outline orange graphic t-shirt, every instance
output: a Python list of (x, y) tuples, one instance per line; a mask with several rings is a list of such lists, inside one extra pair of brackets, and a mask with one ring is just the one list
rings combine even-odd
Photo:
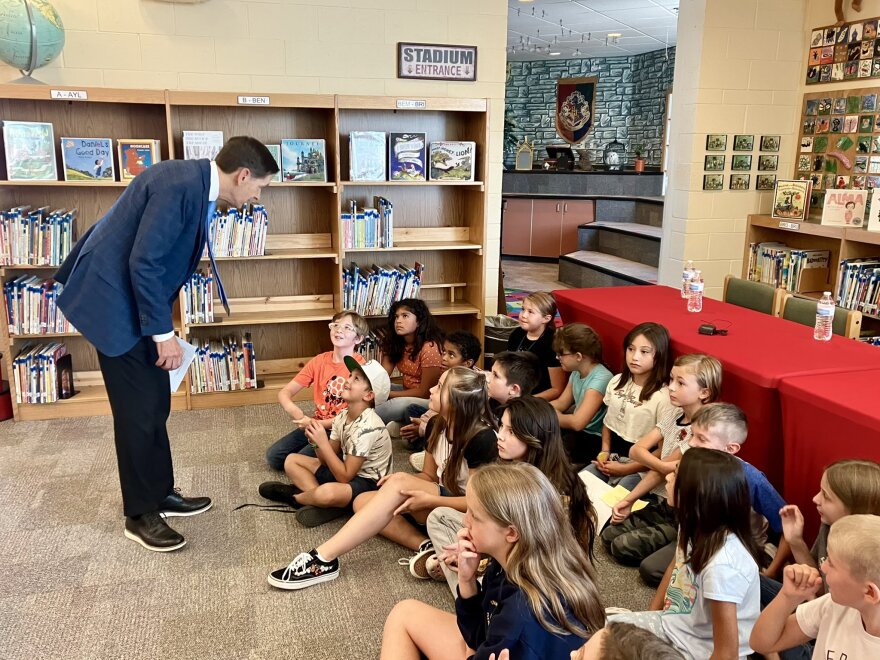
[[(329, 351), (318, 355), (309, 361), (294, 379), (300, 385), (313, 388), (313, 398), (316, 408), (312, 418), (320, 420), (331, 419), (348, 406), (342, 398), (343, 388), (349, 375), (349, 371), (344, 362), (333, 363), (333, 352)], [(364, 363), (363, 357), (356, 352), (353, 357), (360, 364)]]

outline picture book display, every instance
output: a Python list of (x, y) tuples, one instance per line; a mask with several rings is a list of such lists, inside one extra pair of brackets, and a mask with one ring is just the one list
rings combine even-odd
[(869, 211), (867, 225), (866, 227), (868, 231), (876, 232), (880, 232), (880, 196), (877, 196), (877, 190), (873, 190), (871, 194)]
[(104, 138), (87, 138), (61, 137), (60, 142), (65, 181), (89, 181), (102, 180), (115, 181), (115, 176), (112, 140)]
[(206, 158), (213, 160), (222, 148), (224, 143), (224, 133), (221, 131), (191, 131), (183, 130), (183, 155), (185, 160), (200, 159)]
[(349, 176), (351, 181), (386, 181), (386, 136), (385, 132), (369, 131), (352, 131), (349, 136)]
[(427, 145), (425, 133), (389, 133), (388, 141), (389, 163), (389, 174), (390, 180), (411, 181), (426, 181), (426, 166)]
[(475, 149), (475, 142), (463, 141), (439, 141), (430, 143), (430, 181), (474, 181)]
[(283, 139), (281, 143), (281, 159), (282, 181), (287, 182), (303, 182), (310, 181), (327, 182), (326, 165), (326, 148), (324, 139), (293, 139)]
[(822, 210), (821, 225), (860, 227), (863, 226), (868, 192), (864, 190), (831, 190), (826, 192)]
[(862, 19), (839, 26), (826, 26), (812, 30), (808, 46), (806, 84), (812, 85), (864, 78), (880, 78), (880, 41), (878, 37), (878, 17)]
[(49, 123), (3, 120), (3, 136), (8, 180), (58, 180), (55, 156), (55, 143), (53, 126)]
[(117, 145), (119, 158), (120, 180), (129, 182), (146, 169), (161, 160), (160, 141), (156, 139), (119, 139)]
[(272, 155), (278, 167), (279, 171), (275, 174), (271, 180), (273, 182), (282, 182), (282, 175), (281, 166), (282, 162), (281, 157), (281, 144), (267, 144), (265, 145)]
[(803, 220), (808, 210), (810, 201), (810, 182), (801, 180), (777, 180), (774, 195), (771, 217), (789, 220)]

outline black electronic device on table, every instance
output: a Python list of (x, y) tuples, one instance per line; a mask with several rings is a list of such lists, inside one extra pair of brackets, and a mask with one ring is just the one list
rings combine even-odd
[(574, 154), (572, 148), (567, 145), (547, 145), (546, 149), (549, 159), (556, 159), (556, 170), (569, 170), (573, 169), (574, 161)]

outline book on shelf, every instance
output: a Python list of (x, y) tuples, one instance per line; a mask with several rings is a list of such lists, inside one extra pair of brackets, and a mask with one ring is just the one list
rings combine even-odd
[(3, 120), (3, 129), (7, 176), (9, 181), (48, 180), (58, 180), (56, 164), (54, 130), (51, 123)]
[(0, 211), (0, 266), (15, 265), (60, 266), (70, 252), (75, 240), (77, 210), (57, 209), (51, 211), (49, 206), (32, 210), (28, 205)]
[(89, 138), (61, 137), (60, 142), (65, 181), (115, 181), (115, 175), (112, 140), (107, 138)]
[(853, 190), (830, 190), (826, 192), (822, 208), (821, 225), (862, 227), (864, 222), (868, 191), (852, 189)]
[(777, 179), (774, 194), (771, 216), (775, 218), (789, 220), (804, 220), (808, 213), (810, 201), (811, 182), (804, 180), (783, 180)]
[(72, 363), (65, 344), (58, 342), (51, 342), (47, 344), (36, 344), (28, 342), (13, 359), (13, 376), (16, 386), (16, 399), (18, 404), (39, 404), (52, 403), (61, 399), (69, 398), (75, 394)]
[(351, 181), (386, 181), (386, 136), (385, 132), (369, 131), (352, 131), (349, 136), (349, 153), (350, 169), (349, 176)]
[(867, 220), (866, 225), (866, 230), (873, 232), (880, 232), (880, 196), (876, 196), (877, 189), (875, 188), (871, 193)]
[(426, 133), (397, 133), (391, 132), (388, 137), (388, 144), (389, 164), (388, 168), (390, 181), (426, 181)]
[(374, 264), (368, 267), (361, 267), (353, 261), (348, 269), (344, 268), (342, 273), (343, 307), (355, 311), (364, 316), (386, 315), (393, 303), (406, 298), (418, 298), (424, 266), (417, 261), (411, 268), (404, 265), (380, 267)]
[(779, 242), (765, 242), (761, 243), (751, 243), (749, 251), (748, 279), (768, 284), (794, 292), (800, 293), (824, 290), (828, 285), (830, 274), (830, 264), (831, 256), (829, 250), (809, 250), (793, 248)]
[(3, 292), (9, 335), (16, 335), (58, 333), (71, 333), (76, 331), (57, 306), (57, 297), (63, 289), (62, 285), (50, 279), (45, 280), (34, 275), (25, 274), (3, 283)]
[(223, 131), (190, 131), (184, 130), (182, 139), (183, 147), (183, 156), (185, 160), (202, 159), (208, 159), (213, 160), (222, 148), (224, 144), (224, 135)]
[(364, 337), (361, 343), (355, 347), (355, 351), (361, 355), (365, 361), (374, 360), (381, 362), (382, 356), (381, 345), (382, 347), (383, 338), (387, 331), (384, 328), (371, 331), (369, 335)]
[(258, 388), (254, 345), (250, 333), (246, 333), (240, 336), (227, 336), (220, 339), (192, 339), (196, 349), (196, 355), (190, 366), (191, 393), (196, 394), (200, 393), (238, 391)]
[(324, 139), (282, 139), (281, 148), (282, 177), (284, 182), (305, 182), (310, 181), (327, 182), (326, 163), (326, 147)]
[[(214, 257), (245, 257), (264, 256), (266, 237), (269, 221), (265, 205), (248, 203), (240, 208), (231, 207), (224, 212), (216, 209), (210, 222), (208, 238), (210, 241)], [(207, 258), (207, 245), (203, 256)]]
[(121, 181), (128, 181), (133, 179), (147, 168), (161, 160), (160, 143), (159, 139), (119, 139), (117, 143)]
[(209, 267), (207, 271), (197, 270), (184, 285), (184, 322), (188, 325), (193, 324), (214, 322), (214, 281), (213, 274)]
[(838, 272), (838, 276), (835, 288), (835, 301), (838, 306), (874, 315), (880, 314), (880, 267), (880, 256), (841, 260)]
[(475, 142), (463, 141), (439, 141), (430, 143), (430, 180), (435, 181), (474, 181)]
[(267, 144), (265, 145), (270, 152), (278, 167), (278, 171), (272, 176), (271, 182), (282, 182), (282, 171), (281, 144)]
[(386, 248), (393, 247), (393, 204), (385, 198), (380, 196), (374, 196), (374, 208), (358, 209), (356, 200), (349, 201), (346, 212), (341, 214), (343, 237), (343, 247), (347, 249), (368, 248)]

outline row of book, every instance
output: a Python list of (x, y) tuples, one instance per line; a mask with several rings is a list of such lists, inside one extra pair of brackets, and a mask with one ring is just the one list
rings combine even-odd
[(342, 278), (343, 300), (343, 308), (355, 311), (364, 316), (383, 315), (388, 313), (393, 302), (407, 298), (418, 298), (424, 266), (417, 262), (412, 268), (404, 265), (380, 267), (374, 264), (370, 267), (361, 268), (353, 261), (348, 269), (343, 268)]
[(350, 200), (347, 212), (341, 214), (343, 238), (343, 247), (347, 249), (356, 248), (380, 248), (393, 247), (393, 204), (385, 198), (380, 196), (374, 196), (374, 208), (368, 208), (358, 209), (356, 201)]
[(752, 242), (749, 249), (749, 259), (747, 271), (749, 280), (765, 283), (794, 292), (822, 291), (829, 280), (831, 254), (829, 250), (807, 250), (792, 248), (780, 242)]
[[(214, 257), (240, 257), (263, 256), (265, 252), (266, 235), (269, 221), (266, 209), (262, 204), (245, 204), (241, 209), (230, 208), (224, 213), (217, 209), (210, 223), (209, 236)], [(207, 256), (207, 247), (204, 255)]]
[(363, 341), (354, 348), (366, 361), (373, 360), (381, 362), (382, 357), (382, 353), (381, 349), (383, 336), (385, 329), (372, 331), (368, 336), (364, 337)]
[(258, 387), (254, 346), (250, 333), (246, 333), (241, 337), (229, 336), (219, 339), (192, 339), (192, 343), (196, 346), (196, 354), (190, 366), (191, 393), (224, 392), (254, 389)]
[(387, 133), (376, 131), (352, 131), (349, 136), (349, 175), (351, 181), (424, 181), (428, 179), (435, 181), (474, 181), (476, 143), (471, 141), (433, 141), (428, 145), (426, 133)]
[(75, 240), (77, 210), (58, 209), (54, 210), (47, 206), (31, 210), (30, 206), (21, 206), (0, 212), (0, 266), (13, 265), (59, 266), (70, 252)]
[(51, 342), (47, 344), (36, 344), (28, 342), (13, 359), (13, 375), (16, 385), (16, 399), (19, 404), (28, 403), (36, 404), (51, 403), (61, 399), (67, 399), (75, 394), (73, 379), (72, 361), (65, 344), (57, 342)]
[(197, 270), (184, 285), (184, 320), (186, 324), (209, 323), (214, 322), (214, 280), (210, 267), (207, 271)]
[(835, 288), (836, 304), (842, 307), (855, 310), (874, 315), (880, 314), (880, 257), (867, 257), (869, 258), (849, 259), (841, 261)]
[(3, 284), (3, 292), (9, 335), (60, 333), (76, 332), (57, 305), (57, 298), (63, 287), (52, 280), (45, 280), (33, 275), (22, 275)]

